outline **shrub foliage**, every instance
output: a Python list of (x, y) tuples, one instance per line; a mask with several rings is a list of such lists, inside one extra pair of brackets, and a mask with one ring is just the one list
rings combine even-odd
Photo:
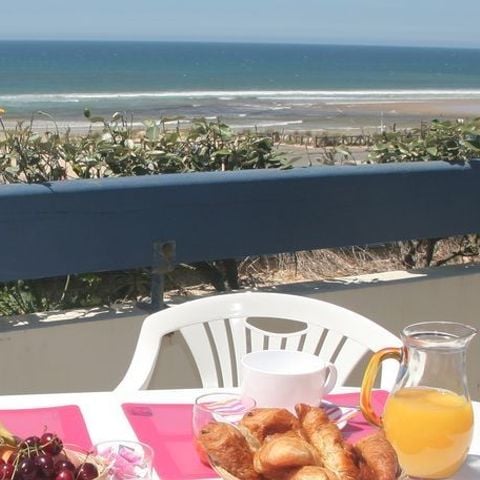
[[(85, 117), (91, 121), (91, 128), (84, 134), (73, 134), (71, 130), (61, 133), (53, 118), (45, 112), (39, 112), (28, 122), (18, 122), (14, 128), (6, 129), (0, 114), (0, 122), (3, 132), (0, 136), (0, 183), (29, 183), (73, 179), (95, 179), (109, 177), (209, 171), (220, 171), (265, 168), (288, 168), (288, 162), (275, 149), (271, 138), (254, 132), (236, 133), (225, 123), (198, 118), (188, 128), (180, 129), (180, 119), (164, 119), (160, 121), (146, 121), (141, 128), (134, 128), (133, 119), (126, 114), (117, 112), (108, 120), (91, 114), (90, 110), (85, 110)], [(120, 300), (149, 296), (150, 274), (148, 270), (141, 269), (127, 272), (112, 272), (70, 276), (63, 278), (18, 281), (0, 284), (0, 314), (8, 315), (77, 307), (88, 307), (107, 304)], [(227, 259), (211, 263), (200, 262), (190, 267), (200, 271), (219, 290), (238, 287), (237, 262)], [(52, 122), (52, 128), (40, 133), (35, 128), (35, 120), (40, 115)], [(175, 283), (174, 277), (168, 281)]]
[[(220, 121), (194, 120), (188, 128), (181, 128), (180, 118), (144, 122), (142, 128), (133, 128), (133, 118), (125, 113), (117, 112), (109, 119), (93, 116), (89, 110), (84, 110), (85, 117), (91, 121), (91, 128), (84, 134), (74, 134), (69, 130), (61, 133), (53, 118), (45, 112), (37, 112), (29, 122), (18, 122), (14, 128), (6, 129), (1, 116), (4, 111), (0, 110), (0, 171), (0, 183), (26, 183), (73, 179), (96, 179), (105, 177), (266, 168), (289, 168), (289, 162), (274, 147), (271, 137), (254, 132), (237, 133)], [(20, 281), (0, 284), (0, 314), (6, 315), (78, 307), (89, 307), (108, 304), (121, 300), (149, 296), (150, 273), (146, 268), (133, 271), (97, 273), (31, 281)], [(379, 135), (376, 142), (370, 149), (368, 162), (379, 163), (443, 160), (453, 162), (465, 162), (480, 155), (480, 119), (455, 121), (435, 121), (405, 132), (385, 132)], [(404, 265), (409, 268), (443, 264), (458, 257), (477, 256), (480, 251), (480, 235), (465, 235), (455, 243), (458, 247), (445, 258), (434, 262), (436, 248), (441, 239), (420, 239), (399, 243)], [(201, 262), (181, 268), (198, 271), (218, 290), (238, 287), (237, 262), (230, 258), (211, 263)], [(48, 119), (53, 127), (40, 134), (34, 127), (38, 116)], [(178, 286), (172, 274), (165, 280), (173, 287)]]

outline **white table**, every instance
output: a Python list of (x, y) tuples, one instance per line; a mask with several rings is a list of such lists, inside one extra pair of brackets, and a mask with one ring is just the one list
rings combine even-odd
[[(190, 404), (197, 396), (210, 392), (205, 389), (184, 389), (180, 390), (149, 390), (130, 393), (108, 392), (20, 395), (12, 395), (0, 396), (0, 409), (19, 409), (66, 405), (79, 405), (93, 443), (113, 439), (136, 440), (135, 434), (123, 412), (121, 405), (128, 402), (137, 403), (150, 403), (154, 404), (165, 403)], [(478, 480), (480, 476), (480, 402), (474, 402), (475, 428), (468, 461), (461, 471), (455, 476), (453, 480)], [(355, 389), (340, 388), (333, 393), (341, 393), (355, 391)], [(218, 391), (218, 388), (210, 391)]]

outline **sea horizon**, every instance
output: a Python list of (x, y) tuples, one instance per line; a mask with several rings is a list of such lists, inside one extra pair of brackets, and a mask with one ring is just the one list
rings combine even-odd
[(480, 46), (470, 46), (464, 45), (460, 46), (419, 44), (415, 45), (407, 44), (402, 44), (354, 43), (323, 42), (307, 41), (259, 40), (258, 41), (246, 40), (208, 40), (178, 39), (136, 39), (92, 38), (48, 38), (43, 36), (40, 38), (4, 38), (0, 37), (0, 43), (121, 43), (130, 44), (147, 43), (160, 44), (196, 44), (227, 45), (284, 45), (307, 46), (360, 47), (396, 48), (425, 49), (454, 50), (480, 50)]
[[(442, 103), (480, 103), (480, 49), (473, 48), (337, 45), (297, 43), (275, 43), (79, 40), (0, 40), (0, 107), (6, 110), (5, 118), (10, 121), (25, 119), (39, 111), (47, 112), (60, 122), (85, 125), (84, 108), (107, 117), (117, 111), (123, 111), (139, 120), (179, 116), (187, 123), (196, 117), (220, 118), (236, 128), (269, 127), (290, 127), (294, 129), (322, 129), (375, 127), (381, 114), (384, 121), (410, 122), (425, 118), (424, 107), (417, 115), (413, 107), (406, 116), (402, 105), (424, 104), (438, 107)], [(469, 107), (466, 112), (478, 116), (474, 107)], [(454, 109), (445, 115), (459, 113)]]

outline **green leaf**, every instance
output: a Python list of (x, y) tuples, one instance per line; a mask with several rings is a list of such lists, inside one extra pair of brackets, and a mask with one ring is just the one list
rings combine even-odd
[(212, 154), (215, 156), (227, 156), (232, 154), (232, 150), (228, 149), (221, 149), (216, 151)]
[(469, 141), (465, 141), (465, 145), (476, 152), (480, 152), (480, 147)]
[(112, 116), (112, 121), (118, 121), (123, 119), (124, 115), (122, 112), (115, 112)]
[(11, 174), (14, 175), (18, 173), (20, 169), (18, 166), (9, 166), (5, 168), (5, 170), (6, 172)]
[(178, 115), (180, 116), (162, 117), (160, 121), (163, 123), (170, 122), (178, 121), (181, 120), (185, 119), (185, 116), (184, 116)]

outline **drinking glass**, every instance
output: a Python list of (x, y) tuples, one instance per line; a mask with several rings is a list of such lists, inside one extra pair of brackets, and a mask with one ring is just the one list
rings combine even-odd
[(229, 423), (235, 425), (242, 419), (244, 415), (256, 407), (255, 399), (246, 396), (234, 393), (212, 393), (202, 395), (196, 399), (193, 407), (192, 424), (193, 433), (197, 451), (201, 460), (204, 464), (209, 465), (208, 456), (197, 440), (203, 427), (212, 422), (220, 422)]
[(152, 478), (153, 456), (153, 450), (149, 445), (139, 442), (125, 440), (113, 440), (97, 443), (94, 447), (94, 455), (102, 461), (106, 466), (108, 473), (107, 479), (112, 480), (127, 480), (140, 479), (149, 480)]

